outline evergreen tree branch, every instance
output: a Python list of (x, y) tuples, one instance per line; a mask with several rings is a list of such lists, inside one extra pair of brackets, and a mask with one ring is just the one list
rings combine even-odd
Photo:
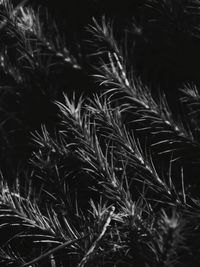
[[(164, 95), (160, 96), (160, 103), (158, 104), (154, 101), (148, 88), (146, 87), (140, 82), (133, 78), (128, 77), (126, 65), (122, 56), (119, 57), (115, 52), (109, 50), (107, 53), (110, 61), (109, 65), (104, 62), (100, 70), (101, 74), (95, 75), (99, 80), (101, 85), (107, 85), (106, 94), (111, 98), (113, 98), (113, 102), (120, 103), (120, 109), (123, 111), (125, 119), (131, 128), (135, 129), (136, 131), (144, 134), (148, 134), (151, 138), (151, 143), (152, 149), (158, 149), (159, 154), (177, 153), (176, 159), (181, 159), (184, 155), (183, 151), (189, 150), (192, 157), (191, 152), (199, 157), (199, 149), (200, 147), (190, 132), (187, 132), (183, 125), (175, 123), (165, 100)], [(107, 34), (103, 38), (108, 41), (109, 40)], [(103, 30), (100, 31), (98, 27), (97, 30), (102, 35)], [(157, 143), (154, 139), (159, 140)]]
[(200, 109), (200, 96), (197, 88), (194, 84), (194, 86), (187, 86), (183, 89), (181, 89), (182, 94), (183, 94), (181, 98), (180, 99), (184, 106), (186, 110), (188, 117), (189, 117), (188, 120), (190, 122), (191, 128), (197, 140), (199, 140), (199, 133), (200, 127), (199, 123)]

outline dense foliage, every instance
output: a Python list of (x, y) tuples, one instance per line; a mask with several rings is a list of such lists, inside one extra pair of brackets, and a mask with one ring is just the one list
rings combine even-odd
[(0, 167), (1, 171), (0, 186), (0, 266), (26, 267), (47, 266), (51, 267), (78, 266), (120, 266), (157, 267), (200, 266), (200, 184), (199, 180), (200, 166), (200, 92), (199, 88), (200, 50), (200, 0), (155, 0), (133, 1), (125, 0), (120, 5), (112, 1), (73, 1), (74, 5), (71, 9), (65, 9), (62, 0), (57, 7), (48, 5), (48, 1), (42, 1), (42, 7), (38, 9), (39, 2), (0, 0)]

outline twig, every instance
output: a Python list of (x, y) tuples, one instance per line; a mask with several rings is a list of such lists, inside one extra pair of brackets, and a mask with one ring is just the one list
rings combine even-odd
[(85, 265), (91, 257), (98, 245), (100, 241), (104, 235), (111, 221), (112, 216), (115, 210), (115, 207), (113, 206), (112, 205), (111, 209), (108, 214), (104, 225), (100, 234), (96, 240), (94, 242), (84, 257), (78, 265), (78, 267), (84, 267)]
[(36, 263), (42, 260), (52, 254), (66, 247), (67, 246), (68, 246), (81, 240), (87, 237), (89, 234), (86, 235), (80, 238), (71, 240), (72, 241), (68, 241), (64, 243), (49, 251), (38, 257), (27, 263), (24, 263), (26, 264), (19, 266), (21, 267), (25, 267)]

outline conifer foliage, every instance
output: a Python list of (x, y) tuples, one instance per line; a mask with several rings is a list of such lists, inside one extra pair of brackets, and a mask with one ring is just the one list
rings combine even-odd
[(163, 0), (125, 1), (128, 9), (122, 9), (122, 15), (109, 8), (102, 8), (102, 2), (89, 0), (88, 5), (100, 7), (99, 12), (94, 11), (96, 18), (91, 16), (85, 20), (85, 27), (74, 37), (71, 32), (64, 34), (61, 30), (60, 22), (50, 16), (50, 11), (31, 5), (31, 1), (20, 1), (0, 0), (0, 115), (0, 162), (1, 166), (0, 191), (0, 266), (26, 267), (46, 266), (53, 267), (120, 266), (157, 267), (200, 266), (200, 184), (199, 180), (200, 162), (200, 99), (199, 80), (200, 0)]

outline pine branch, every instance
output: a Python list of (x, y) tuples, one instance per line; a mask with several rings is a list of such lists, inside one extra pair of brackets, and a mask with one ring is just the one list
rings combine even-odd
[[(89, 232), (83, 238), (82, 233), (83, 229), (76, 230), (74, 225), (70, 225), (70, 218), (66, 218), (62, 213), (62, 218), (54, 211), (52, 207), (48, 208), (48, 207), (41, 213), (40, 209), (35, 201), (26, 196), (25, 197), (21, 196), (19, 190), (23, 190), (20, 185), (16, 185), (16, 188), (11, 191), (5, 182), (2, 181), (1, 185), (0, 216), (0, 226), (1, 234), (3, 234), (3, 230), (10, 231), (9, 238), (2, 246), (6, 248), (8, 244), (11, 246), (11, 250), (16, 251), (20, 254), (26, 244), (32, 244), (32, 250), (30, 254), (23, 258), (26, 262), (31, 260), (29, 259), (40, 252), (41, 255), (32, 260), (31, 264), (47, 258), (51, 255), (67, 246), (70, 253), (75, 253), (78, 255), (82, 249), (78, 242), (85, 239)], [(51, 248), (47, 253), (42, 252), (47, 249)], [(37, 248), (42, 248), (42, 250), (37, 251)], [(18, 249), (14, 248), (18, 243)], [(84, 224), (83, 217), (81, 222)], [(31, 263), (24, 264), (27, 266)], [(58, 247), (54, 247), (56, 243)], [(68, 256), (63, 259), (67, 259)]]
[(13, 248), (8, 248), (10, 249), (0, 249), (0, 266), (14, 266), (12, 267), (16, 266), (18, 267), (24, 262), (23, 259), (19, 256), (21, 255), (16, 255), (12, 249)]
[[(16, 38), (18, 48), (18, 60), (25, 65), (24, 70), (29, 68), (31, 69), (47, 67), (41, 65), (46, 61), (42, 60), (42, 54), (47, 55), (50, 60), (51, 54), (57, 56), (57, 59), (61, 59), (65, 63), (70, 64), (74, 68), (80, 68), (75, 59), (70, 53), (66, 47), (65, 43), (64, 38), (61, 38), (56, 25), (55, 22), (49, 21), (46, 15), (46, 27), (52, 24), (51, 31), (52, 36), (50, 36), (50, 31), (44, 28), (44, 22), (41, 22), (39, 11), (35, 12), (32, 8), (20, 5), (16, 10), (14, 8), (10, 1), (2, 1), (1, 6), (1, 16), (3, 19), (3, 24), (7, 26), (2, 28), (11, 39)], [(45, 34), (44, 31), (48, 33), (48, 38)], [(51, 62), (52, 65), (56, 63)]]
[[(200, 206), (198, 181), (192, 182), (197, 177), (189, 167), (195, 162), (199, 170), (200, 147), (199, 138), (199, 92), (196, 86), (187, 86), (181, 91), (184, 96), (179, 99), (183, 104), (183, 110), (176, 116), (171, 111), (162, 88), (156, 99), (150, 89), (137, 76), (137, 62), (132, 62), (132, 55), (136, 55), (141, 43), (141, 51), (147, 52), (134, 58), (141, 67), (148, 61), (148, 52), (157, 51), (150, 58), (158, 57), (165, 65), (175, 62), (174, 68), (187, 64), (181, 56), (188, 46), (184, 41), (198, 48), (199, 28), (199, 0), (169, 1), (147, 0), (141, 15), (134, 19), (139, 26), (135, 26), (133, 42), (133, 49), (124, 39), (125, 55), (115, 39), (115, 21), (107, 21), (104, 16), (100, 25), (95, 19), (89, 29), (93, 36), (91, 43), (95, 49), (94, 56), (99, 59), (97, 79), (105, 91), (100, 97), (96, 96), (87, 99), (65, 96), (65, 102), (54, 101), (59, 110), (59, 116), (53, 131), (49, 125), (42, 125), (40, 129), (17, 121), (33, 132), (32, 137), (35, 147), (31, 159), (27, 159), (27, 174), (17, 175), (15, 183), (11, 186), (2, 178), (0, 184), (0, 233), (1, 237), (0, 266), (28, 266), (32, 265), (65, 266), (147, 266), (152, 267), (199, 266), (199, 244), (200, 240), (199, 221)], [(51, 87), (55, 92), (60, 81), (51, 77), (63, 67), (76, 70), (81, 68), (67, 48), (65, 41), (52, 19), (26, 5), (26, 0), (15, 6), (11, 1), (1, 0), (0, 5), (0, 33), (2, 40), (0, 47), (0, 64), (2, 79), (0, 111), (4, 118), (0, 123), (8, 144), (3, 144), (1, 151), (9, 146), (7, 119), (12, 120), (17, 116), (13, 111), (6, 115), (7, 107), (4, 99), (9, 98), (13, 88), (15, 97), (13, 103), (19, 96), (24, 114), (23, 105), (32, 104), (37, 112), (40, 96), (45, 96), (48, 104), (51, 100), (45, 90)], [(170, 49), (170, 55), (162, 58), (164, 48)], [(196, 50), (188, 51), (188, 57), (192, 60)], [(177, 58), (172, 58), (178, 47), (181, 51)], [(46, 111), (46, 107), (42, 105), (38, 118)], [(24, 101), (23, 95), (28, 95), (31, 102)], [(29, 180), (28, 185), (24, 180), (24, 175)], [(195, 196), (191, 186), (195, 187)], [(127, 25), (126, 32), (131, 28)], [(32, 102), (32, 96), (37, 98)], [(27, 117), (32, 116), (30, 111)]]
[(155, 18), (150, 23), (160, 25), (160, 29), (162, 27), (163, 31), (167, 31), (173, 38), (177, 32), (178, 34), (182, 33), (193, 36), (199, 38), (199, 33), (198, 22), (200, 18), (200, 13), (198, 12), (200, 5), (199, 0), (193, 0), (175, 1), (173, 0), (169, 1), (148, 0), (146, 3), (147, 10), (154, 12), (150, 15)]
[(179, 217), (177, 212), (173, 211), (172, 217), (170, 219), (164, 211), (161, 217), (161, 218), (158, 222), (158, 236), (160, 245), (159, 248), (160, 252), (158, 253), (159, 257), (159, 262), (157, 266), (177, 266), (180, 260), (179, 256), (181, 250), (186, 252), (187, 250), (186, 243), (185, 245), (185, 240), (186, 236), (184, 226), (185, 223), (183, 219)]
[(113, 109), (109, 104), (107, 100), (102, 101), (98, 98), (96, 98), (95, 101), (88, 105), (87, 109), (90, 110), (95, 118), (95, 125), (97, 129), (97, 133), (101, 138), (105, 139), (107, 150), (110, 148), (114, 160), (118, 170), (125, 174), (126, 171), (127, 180), (139, 180), (146, 183), (151, 188), (156, 191), (161, 191), (167, 198), (171, 198), (172, 202), (177, 199), (177, 195), (174, 190), (172, 183), (171, 181), (169, 187), (163, 178), (162, 180), (156, 171), (156, 169), (152, 162), (151, 155), (144, 155), (139, 145), (134, 138), (133, 134), (127, 131), (125, 126), (122, 122), (122, 118), (119, 110)]
[[(126, 198), (127, 202), (129, 198), (127, 195), (115, 173), (114, 163), (112, 159), (112, 154), (107, 154), (106, 150), (103, 149), (96, 133), (96, 129), (94, 120), (91, 112), (82, 106), (82, 99), (77, 104), (77, 106), (74, 102), (70, 102), (66, 96), (65, 98), (65, 105), (58, 103), (61, 111), (63, 123), (65, 127), (60, 133), (62, 142), (61, 145), (64, 144), (68, 150), (73, 151), (73, 153), (80, 161), (84, 165), (80, 168), (82, 172), (87, 174), (95, 182), (96, 186), (100, 185), (104, 187), (103, 193), (108, 197), (108, 196), (115, 201), (123, 202), (122, 199)], [(83, 114), (81, 114), (81, 110), (83, 110)]]
[[(1, 223), (1, 228), (8, 228), (12, 226), (14, 230), (14, 228), (19, 229), (17, 237), (25, 237), (19, 233), (23, 231), (27, 234), (24, 236), (35, 238), (38, 242), (42, 242), (46, 240), (59, 243), (63, 240), (68, 240), (69, 236), (67, 235), (76, 235), (71, 229), (66, 219), (65, 224), (68, 230), (68, 234), (66, 234), (66, 230), (64, 230), (60, 223), (56, 213), (51, 208), (51, 212), (47, 209), (46, 216), (42, 214), (39, 208), (35, 202), (31, 202), (31, 199), (23, 197), (20, 194), (17, 190), (11, 191), (5, 182), (1, 182), (1, 207), (0, 211)], [(30, 235), (25, 232), (29, 231)], [(39, 240), (36, 239), (39, 238)]]
[(117, 55), (119, 56), (120, 52), (118, 48), (117, 44), (114, 37), (113, 26), (113, 22), (106, 22), (106, 19), (104, 15), (102, 18), (102, 25), (99, 25), (95, 18), (93, 18), (93, 24), (95, 25), (90, 25), (87, 29), (90, 34), (95, 38), (95, 42), (94, 40), (88, 40), (88, 43), (93, 46), (96, 50), (97, 51), (93, 54), (91, 55), (101, 56), (105, 54), (107, 55), (107, 51), (111, 51)]
[(114, 208), (113, 206), (110, 211), (106, 217), (105, 222), (101, 231), (98, 237), (94, 242), (84, 257), (78, 265), (78, 267), (82, 267), (86, 266), (87, 263), (91, 258), (98, 246), (106, 231), (111, 221), (112, 217), (113, 214), (115, 209)]
[[(156, 150), (159, 154), (175, 154), (175, 160), (180, 159), (188, 153), (182, 153), (187, 150), (192, 158), (195, 154), (198, 159), (200, 145), (194, 139), (191, 132), (187, 132), (183, 125), (175, 123), (165, 100), (164, 95), (160, 96), (160, 103), (158, 104), (154, 101), (148, 88), (147, 88), (140, 82), (133, 78), (129, 78), (126, 69), (127, 69), (122, 56), (120, 57), (114, 52), (110, 50), (107, 53), (110, 61), (109, 65), (104, 63), (100, 71), (102, 73), (95, 76), (99, 79), (101, 85), (107, 85), (106, 94), (112, 99), (114, 103), (120, 103), (120, 109), (124, 114), (125, 119), (130, 128), (134, 129), (144, 135), (148, 134), (151, 138), (151, 147)], [(107, 34), (103, 37), (108, 40)]]
[(199, 132), (200, 124), (199, 126), (200, 107), (200, 96), (197, 88), (194, 84), (194, 86), (187, 86), (183, 89), (181, 89), (181, 92), (183, 95), (180, 99), (184, 106), (182, 107), (185, 107), (188, 116), (188, 120), (191, 126), (193, 133), (197, 140), (199, 140)]
[(66, 242), (62, 244), (47, 252), (33, 260), (29, 262), (22, 265), (20, 266), (23, 267), (29, 266), (38, 262), (45, 259), (47, 257), (67, 247), (68, 246), (80, 241), (81, 240), (87, 237), (85, 236), (83, 237), (81, 237), (81, 238), (69, 241)]

